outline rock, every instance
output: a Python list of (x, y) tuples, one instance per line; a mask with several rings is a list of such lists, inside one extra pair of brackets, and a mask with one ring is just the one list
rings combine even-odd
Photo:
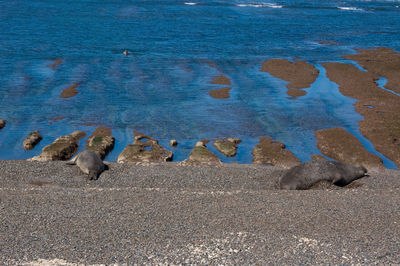
[(28, 160), (35, 161), (48, 161), (63, 160), (67, 160), (71, 158), (75, 154), (78, 149), (78, 140), (86, 135), (83, 131), (75, 131), (69, 135), (60, 137), (56, 139), (53, 143), (43, 148), (41, 155), (34, 157)]
[(275, 141), (268, 137), (262, 137), (259, 139), (259, 143), (255, 146), (252, 152), (253, 158), (253, 163), (258, 164), (266, 164), (279, 166), (285, 168), (289, 168), (294, 166), (300, 164), (300, 160), (295, 156), (294, 156), (292, 152), (286, 149), (284, 144), (280, 142)]
[(327, 156), (338, 161), (350, 164), (361, 164), (369, 168), (384, 168), (381, 158), (376, 155), (372, 154), (366, 150), (360, 141), (353, 135), (344, 129), (342, 128), (332, 128), (315, 131), (315, 135), (317, 141), (316, 145), (321, 152), (322, 153)]
[(93, 151), (102, 159), (104, 159), (107, 154), (114, 148), (115, 138), (111, 136), (111, 130), (110, 128), (102, 127), (98, 127), (92, 134), (89, 138), (87, 142), (88, 142), (86, 146), (88, 151), (89, 150)]
[(75, 89), (79, 86), (79, 83), (75, 83), (73, 84), (67, 88), (63, 90), (61, 94), (60, 95), (61, 98), (69, 98), (74, 97), (77, 93), (78, 95), (78, 90)]
[(6, 124), (5, 120), (0, 120), (0, 129), (4, 128)]
[(226, 87), (222, 88), (216, 89), (210, 91), (209, 94), (212, 97), (216, 99), (225, 99), (230, 98), (230, 94), (229, 93), (232, 88), (230, 87)]
[(153, 138), (138, 132), (134, 132), (135, 138), (133, 144), (128, 145), (122, 152), (118, 157), (117, 162), (120, 163), (125, 163), (129, 162), (138, 163), (156, 163), (161, 162), (172, 161), (173, 156), (172, 152), (165, 149), (160, 145), (159, 146), (158, 141)]
[(236, 144), (239, 144), (243, 141), (241, 139), (237, 138), (227, 138), (226, 140)]
[(208, 149), (205, 145), (201, 145), (202, 143), (203, 142), (199, 141), (191, 152), (189, 158), (184, 161), (184, 164), (195, 164), (193, 165), (200, 164), (220, 164), (222, 163), (220, 159), (215, 154), (208, 150)]
[(25, 150), (32, 150), (36, 144), (38, 144), (42, 139), (42, 137), (38, 131), (32, 131), (23, 142), (23, 146)]
[(215, 140), (213, 144), (217, 150), (223, 154), (228, 157), (233, 157), (236, 155), (237, 151), (237, 144), (233, 141), (228, 141), (227, 139), (223, 139), (221, 140)]
[(224, 85), (231, 85), (231, 82), (229, 78), (223, 75), (218, 75), (220, 76), (216, 76), (212, 81), (209, 82), (213, 84)]
[[(363, 71), (353, 65), (341, 63), (324, 63), (323, 66), (326, 70), (327, 77), (332, 81), (338, 84), (340, 92), (345, 96), (357, 99), (354, 105), (356, 111), (362, 115), (363, 119), (358, 122), (360, 132), (373, 143), (375, 149), (381, 153), (400, 167), (400, 114), (399, 116), (400, 104), (399, 97), (391, 92), (400, 93), (400, 53), (394, 50), (386, 48), (378, 48), (371, 50), (358, 50), (359, 55), (353, 55), (345, 56), (346, 59), (355, 60), (368, 71)], [(388, 80), (382, 89), (377, 82), (381, 77), (385, 77)]]
[(311, 154), (311, 159), (314, 160), (327, 160), (324, 156), (317, 154), (313, 154), (312, 156)]
[(195, 147), (201, 147), (205, 146), (206, 143), (203, 141), (198, 141), (195, 145)]
[(178, 144), (177, 140), (173, 139), (171, 140), (170, 141), (170, 146), (174, 147), (178, 145)]
[(302, 90), (301, 89), (310, 87), (312, 83), (316, 80), (319, 74), (319, 70), (312, 65), (304, 61), (299, 61), (291, 62), (285, 59), (271, 59), (264, 62), (262, 66), (261, 71), (268, 72), (275, 77), (282, 79), (289, 82), (286, 86), (288, 89), (287, 94), (295, 98), (306, 95), (306, 91)]

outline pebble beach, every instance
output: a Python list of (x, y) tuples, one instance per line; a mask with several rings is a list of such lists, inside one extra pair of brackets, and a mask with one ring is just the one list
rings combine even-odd
[(398, 253), (400, 229), (400, 180), (398, 170), (370, 170), (369, 175), (354, 182), (353, 186), (346, 188), (287, 191), (277, 190), (275, 186), (277, 179), (282, 172), (283, 168), (250, 165), (184, 166), (174, 163), (141, 166), (128, 164), (107, 163), (110, 169), (103, 173), (97, 181), (89, 181), (73, 166), (66, 166), (64, 162), (1, 161), (0, 185), (1, 249), (0, 263), (4, 265), (92, 265), (115, 264), (119, 265), (144, 264), (263, 264), (267, 263), (298, 264), (400, 264)]

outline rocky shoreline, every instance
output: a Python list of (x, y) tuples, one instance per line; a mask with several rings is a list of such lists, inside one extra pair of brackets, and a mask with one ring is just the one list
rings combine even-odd
[[(400, 166), (400, 134), (398, 129), (400, 125), (400, 103), (398, 81), (400, 65), (400, 53), (388, 48), (378, 48), (369, 50), (357, 50), (358, 54), (344, 56), (345, 59), (354, 60), (364, 67), (365, 71), (359, 69), (355, 66), (344, 63), (323, 63), (328, 78), (339, 85), (340, 91), (343, 95), (357, 99), (355, 106), (356, 111), (365, 117), (359, 123), (359, 128), (362, 135), (372, 142), (375, 149), (393, 162), (396, 166)], [(368, 152), (358, 139), (343, 128), (326, 128), (315, 131), (316, 145), (321, 154), (310, 154), (312, 159), (329, 159), (352, 164), (361, 164), (367, 167), (385, 167), (381, 158)], [(307, 94), (306, 89), (315, 81), (320, 71), (311, 64), (304, 61), (291, 61), (284, 59), (269, 59), (262, 64), (261, 71), (267, 72), (276, 77), (287, 81), (288, 94), (294, 98)], [(156, 163), (164, 161), (173, 161), (173, 152), (161, 146), (156, 139), (141, 133), (134, 132), (135, 138), (134, 142), (126, 147), (118, 157), (117, 162), (152, 163)], [(253, 163), (273, 165), (289, 168), (301, 162), (283, 143), (263, 135), (252, 149)], [(212, 139), (210, 144), (216, 148), (219, 154), (215, 154), (207, 148), (207, 141), (194, 147), (190, 155), (183, 163), (198, 164), (220, 164), (222, 156), (235, 157), (240, 143), (239, 139), (233, 142), (226, 138)], [(87, 133), (78, 131), (69, 135), (58, 138), (51, 144), (43, 148), (41, 155), (33, 157), (32, 160), (69, 160), (78, 150), (79, 139)], [(115, 141), (110, 128), (98, 126), (87, 141), (86, 149), (94, 150), (102, 159), (113, 149)], [(232, 86), (232, 80), (213, 64), (210, 63), (210, 67), (215, 67), (221, 74), (211, 79), (210, 84), (217, 85), (216, 89), (209, 91), (211, 97), (222, 100), (230, 97), (229, 92), (233, 88), (219, 86)], [(29, 151), (41, 140), (42, 136), (39, 132), (33, 131), (24, 142), (24, 148)], [(7, 129), (6, 120), (0, 120), (0, 132)], [(383, 77), (387, 79), (387, 84), (381, 86), (376, 82)], [(56, 68), (63, 61), (56, 61), (51, 67)], [(75, 84), (64, 91), (73, 90), (80, 84)], [(75, 92), (68, 96), (76, 96)], [(73, 136), (78, 133), (79, 137)]]

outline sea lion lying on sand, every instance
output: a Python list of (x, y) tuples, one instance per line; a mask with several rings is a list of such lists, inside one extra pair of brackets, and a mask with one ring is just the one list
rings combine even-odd
[(285, 172), (279, 181), (279, 189), (300, 190), (307, 189), (321, 181), (327, 181), (339, 186), (344, 186), (359, 178), (363, 177), (367, 173), (367, 169), (360, 165), (351, 165), (339, 162), (324, 160), (313, 160), (293, 167)]
[(67, 164), (72, 165), (77, 165), (83, 173), (88, 174), (88, 180), (97, 180), (99, 175), (107, 168), (106, 166), (101, 159), (95, 152), (89, 150), (85, 150), (81, 152), (67, 163)]

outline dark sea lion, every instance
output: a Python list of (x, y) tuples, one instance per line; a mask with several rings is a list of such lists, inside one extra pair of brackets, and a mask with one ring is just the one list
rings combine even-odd
[(351, 165), (339, 162), (324, 160), (313, 160), (293, 167), (285, 172), (279, 181), (279, 189), (300, 190), (308, 189), (320, 181), (326, 181), (339, 186), (344, 186), (359, 178), (363, 177), (367, 173), (367, 169), (360, 165)]
[(95, 152), (89, 150), (85, 150), (81, 152), (67, 163), (67, 164), (72, 165), (76, 164), (80, 169), (83, 173), (88, 174), (88, 179), (91, 180), (97, 180), (99, 175), (107, 168), (101, 159)]

